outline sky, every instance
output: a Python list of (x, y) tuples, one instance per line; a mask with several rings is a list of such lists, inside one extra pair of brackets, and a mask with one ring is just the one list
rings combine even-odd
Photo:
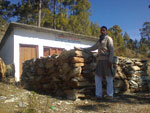
[[(150, 8), (148, 8), (149, 4), (150, 4), (150, 0), (89, 0), (89, 1), (91, 4), (91, 14), (89, 18), (93, 23), (97, 23), (101, 26), (105, 25), (106, 26), (109, 28), (113, 27), (115, 25), (119, 25), (122, 30), (122, 33), (127, 32), (129, 35), (131, 39), (135, 40), (135, 39), (139, 41), (140, 39), (140, 34), (139, 29), (143, 27), (144, 22), (149, 21), (150, 21)], [(13, 3), (20, 1), (21, 0), (9, 0)]]
[(109, 28), (114, 26), (115, 25), (119, 25), (123, 32), (123, 33), (126, 32), (128, 33), (131, 39), (135, 40), (135, 39), (139, 41), (140, 39), (140, 34), (139, 29), (143, 27), (144, 22), (149, 21), (150, 23), (150, 8), (148, 8), (149, 4), (150, 4), (150, 0), (89, 0), (91, 4), (91, 13), (90, 20), (95, 23), (97, 23), (101, 26), (105, 25), (106, 26)]

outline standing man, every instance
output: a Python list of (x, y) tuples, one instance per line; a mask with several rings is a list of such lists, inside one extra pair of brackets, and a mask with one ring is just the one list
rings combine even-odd
[(98, 49), (97, 63), (96, 70), (95, 80), (96, 92), (96, 96), (97, 98), (101, 98), (103, 97), (102, 88), (102, 81), (104, 77), (106, 78), (107, 86), (107, 97), (112, 98), (113, 98), (114, 91), (113, 86), (113, 80), (112, 67), (112, 63), (113, 59), (114, 51), (113, 41), (111, 37), (107, 35), (107, 28), (106, 26), (102, 26), (101, 29), (101, 34), (99, 39), (93, 46), (88, 48), (84, 48), (83, 50), (88, 51), (93, 51), (97, 49)]

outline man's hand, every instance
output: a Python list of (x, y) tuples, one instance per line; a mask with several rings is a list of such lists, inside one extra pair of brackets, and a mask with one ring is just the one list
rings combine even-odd
[(76, 50), (80, 50), (81, 52), (82, 48), (74, 46), (75, 51)]

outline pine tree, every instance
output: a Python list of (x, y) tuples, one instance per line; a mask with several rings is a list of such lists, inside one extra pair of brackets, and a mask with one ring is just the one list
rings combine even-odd
[(12, 16), (12, 15), (14, 9), (14, 5), (10, 4), (10, 1), (6, 0), (0, 0), (0, 40), (1, 40), (7, 28), (8, 24), (9, 21)]

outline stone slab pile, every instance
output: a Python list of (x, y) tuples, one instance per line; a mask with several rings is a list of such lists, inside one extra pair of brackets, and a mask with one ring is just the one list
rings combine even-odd
[(142, 91), (149, 91), (150, 75), (150, 63), (149, 61), (135, 58), (116, 57), (115, 65), (116, 69), (116, 73), (114, 83), (115, 87), (116, 91), (115, 89), (116, 92), (120, 92), (121, 90), (133, 92)]

